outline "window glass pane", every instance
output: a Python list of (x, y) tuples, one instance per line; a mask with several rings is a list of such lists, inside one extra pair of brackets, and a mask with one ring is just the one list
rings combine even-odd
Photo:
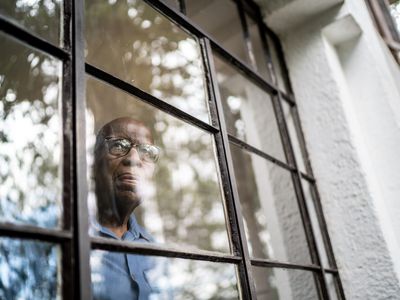
[(299, 138), (297, 134), (296, 127), (294, 120), (294, 115), (292, 114), (292, 110), (290, 106), (286, 101), (282, 101), (282, 106), (288, 130), (296, 160), (297, 166), (302, 172), (306, 173), (306, 169), (304, 157), (302, 153), (302, 150), (300, 145)]
[(277, 46), (269, 36), (267, 34), (267, 40), (271, 57), (272, 63), (274, 68), (274, 72), (277, 80), (278, 88), (283, 91), (287, 93), (288, 91), (288, 84), (284, 74), (286, 72), (283, 68), (282, 63), (279, 58), (277, 51)]
[(91, 253), (92, 283), (93, 295), (95, 299), (209, 299), (239, 299), (236, 276), (236, 267), (230, 264), (191, 260), (185, 259), (157, 257), (95, 250)]
[(336, 288), (337, 279), (332, 274), (326, 273), (325, 277), (326, 279), (328, 291), (329, 295), (331, 300), (336, 300), (341, 299), (339, 296), (339, 295)]
[(0, 186), (0, 221), (32, 224), (45, 227), (51, 227), (60, 226), (61, 220), (61, 154), (60, 137), (61, 123), (59, 110), (61, 74), (62, 65), (60, 61), (42, 53), (31, 49), (0, 34), (0, 94)]
[(268, 81), (271, 81), (271, 79), (267, 63), (267, 59), (261, 42), (259, 31), (257, 24), (254, 22), (252, 18), (246, 15), (247, 18), (246, 18), (250, 36), (252, 49), (252, 53), (256, 67), (258, 73)]
[(302, 179), (303, 190), (305, 198), (311, 221), (312, 226), (314, 231), (314, 235), (321, 258), (321, 262), (324, 267), (329, 267), (329, 264), (326, 250), (318, 220), (315, 205), (314, 203), (315, 199), (315, 191), (313, 186), (306, 180)]
[(61, 299), (61, 268), (60, 264), (61, 258), (61, 251), (59, 246), (48, 243), (35, 241), (14, 239), (2, 237), (0, 239), (0, 268), (1, 272), (0, 281), (0, 299)]
[(216, 1), (210, 0), (204, 0), (200, 1), (196, 0), (186, 0), (186, 4), (187, 16), (202, 27), (207, 32), (220, 44), (226, 49), (244, 62), (250, 63), (249, 58), (246, 52), (244, 37), (240, 19), (236, 5), (232, 0), (220, 0)]
[(273, 259), (283, 261), (306, 264), (311, 263), (305, 234), (290, 173), (274, 164), (254, 154), (251, 154), (232, 144), (231, 151), (236, 181), (237, 185), (250, 253), (252, 257)]
[(88, 62), (189, 113), (208, 123), (208, 112), (201, 55), (199, 46), (195, 38), (190, 35), (142, 1), (136, 0), (123, 0), (119, 1), (86, 1), (86, 41), (87, 45), (86, 58)]
[[(97, 223), (95, 219), (96, 198), (98, 203), (97, 212), (97, 219), (103, 226), (93, 226), (93, 233), (109, 237), (114, 237), (104, 232), (107, 227), (120, 228), (123, 220), (128, 220), (133, 208), (136, 221), (145, 228), (136, 225), (134, 220), (130, 220), (131, 231), (138, 231), (137, 238), (140, 232), (145, 236), (145, 241), (172, 244), (211, 250), (229, 252), (229, 245), (224, 216), (223, 197), (220, 190), (218, 171), (215, 157), (213, 136), (206, 132), (177, 119), (118, 90), (93, 79), (89, 78), (87, 82), (87, 140), (89, 165), (94, 166), (88, 171), (94, 180), (89, 201), (93, 224)], [(158, 145), (160, 154), (158, 161), (154, 162), (154, 149), (136, 147), (130, 151), (132, 143)], [(128, 142), (115, 142), (116, 137), (128, 138)], [(108, 123), (120, 117), (125, 117), (110, 124)], [(98, 134), (100, 127), (109, 124)], [(99, 137), (95, 148), (95, 134)], [(128, 149), (129, 153), (123, 153), (124, 149)]]
[(285, 157), (277, 123), (270, 95), (262, 90), (243, 76), (230, 66), (215, 56), (215, 63), (217, 71), (217, 78), (222, 101), (225, 119), (228, 133), (277, 158), (284, 161)]
[(257, 299), (260, 300), (269, 300), (273, 299), (280, 300), (299, 300), (297, 299), (306, 300), (312, 300), (319, 299), (315, 281), (315, 276), (312, 272), (292, 269), (284, 269), (257, 267), (252, 266), (252, 272), (256, 287)]
[(0, 3), (0, 14), (13, 18), (15, 21), (28, 30), (33, 32), (53, 43), (57, 45), (61, 43), (60, 33), (61, 15), (63, 0), (32, 1), (16, 0), (2, 0)]

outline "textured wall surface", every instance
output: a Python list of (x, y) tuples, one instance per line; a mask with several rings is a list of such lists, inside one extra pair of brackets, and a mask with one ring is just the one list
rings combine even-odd
[[(375, 30), (364, 1), (348, 0), (325, 11), (313, 8), (302, 8), (310, 13), (295, 28), (287, 22), (282, 1), (278, 1), (279, 21), (268, 3), (266, 10), (268, 23), (277, 30), (282, 40), (290, 75), (298, 105), (306, 142), (320, 193), (323, 207), (346, 295), (350, 299), (400, 299), (399, 275), (400, 271), (400, 217), (400, 156), (400, 72)], [(286, 1), (289, 5), (301, 5), (305, 1)]]

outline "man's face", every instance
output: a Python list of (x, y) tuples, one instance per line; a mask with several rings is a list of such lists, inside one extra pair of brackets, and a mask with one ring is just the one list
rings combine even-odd
[(106, 201), (116, 201), (110, 205), (118, 211), (117, 215), (122, 215), (126, 212), (131, 213), (141, 202), (146, 180), (150, 178), (154, 171), (154, 162), (146, 156), (143, 155), (153, 143), (150, 131), (141, 123), (129, 118), (121, 118), (108, 123), (103, 129), (102, 135), (103, 139), (101, 147), (95, 159), (96, 192)]

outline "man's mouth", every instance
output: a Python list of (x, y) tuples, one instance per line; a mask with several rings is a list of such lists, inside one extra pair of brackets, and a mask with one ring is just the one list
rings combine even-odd
[(130, 187), (137, 186), (137, 185), (139, 181), (139, 177), (131, 173), (125, 173), (118, 175), (116, 180), (117, 186), (123, 189), (129, 188)]

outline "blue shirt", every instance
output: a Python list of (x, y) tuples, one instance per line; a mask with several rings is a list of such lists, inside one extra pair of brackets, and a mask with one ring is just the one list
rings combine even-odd
[[(93, 299), (100, 300), (112, 300), (131, 299), (146, 300), (150, 298), (151, 294), (157, 293), (157, 290), (152, 286), (147, 273), (151, 271), (155, 266), (155, 262), (151, 257), (137, 254), (128, 254), (120, 252), (109, 252), (96, 250), (91, 253), (92, 283)], [(101, 227), (98, 233), (100, 237), (105, 237), (119, 240), (141, 242), (146, 243), (155, 241), (137, 222), (133, 214), (128, 221), (128, 230), (119, 239), (112, 231), (105, 227)]]

